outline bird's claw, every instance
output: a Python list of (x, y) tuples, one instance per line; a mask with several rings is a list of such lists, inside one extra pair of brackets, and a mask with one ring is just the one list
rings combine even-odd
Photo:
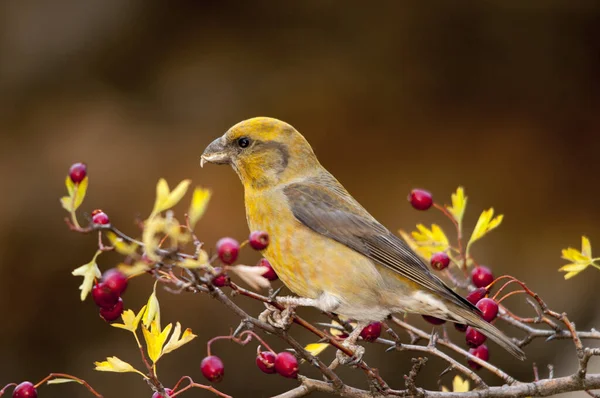
[(259, 320), (260, 320), (272, 326), (280, 329), (287, 330), (291, 325), (293, 321), (294, 311), (294, 307), (290, 306), (286, 307), (282, 310), (268, 304), (264, 304), (268, 308), (259, 315)]
[(362, 361), (362, 358), (365, 352), (365, 348), (359, 345), (355, 344), (350, 344), (345, 341), (342, 345), (347, 348), (354, 352), (354, 356), (350, 357), (340, 350), (336, 351), (336, 358), (339, 364), (353, 366), (355, 366)]

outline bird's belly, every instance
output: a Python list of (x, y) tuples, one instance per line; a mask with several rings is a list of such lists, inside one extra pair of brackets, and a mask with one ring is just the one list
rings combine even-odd
[(381, 300), (383, 281), (375, 265), (367, 258), (344, 245), (313, 231), (299, 222), (285, 205), (279, 205), (286, 202), (263, 197), (259, 200), (246, 200), (249, 229), (266, 231), (270, 236), (270, 244), (262, 253), (269, 260), (282, 282), (292, 291), (300, 296), (315, 299), (324, 294), (332, 296), (339, 300), (341, 308), (352, 308), (364, 307), (366, 311)]

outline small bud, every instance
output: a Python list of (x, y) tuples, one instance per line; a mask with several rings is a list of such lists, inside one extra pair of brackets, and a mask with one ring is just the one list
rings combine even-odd
[(277, 373), (284, 377), (289, 378), (297, 378), (298, 374), (298, 360), (294, 355), (286, 351), (284, 351), (278, 354), (277, 354), (274, 365)]
[(239, 254), (240, 246), (238, 242), (232, 238), (226, 237), (219, 240), (216, 245), (218, 255), (221, 261), (225, 264), (229, 265), (233, 264), (236, 260)]
[(13, 391), (12, 397), (15, 398), (37, 398), (37, 391), (35, 387), (31, 382), (27, 381), (20, 383)]
[[(479, 346), (478, 347), (469, 349), (469, 353), (474, 356), (485, 361), (489, 361), (489, 351), (488, 347), (484, 344), (483, 344)], [(481, 369), (481, 365), (478, 364), (471, 360), (469, 360), (468, 363), (469, 367), (474, 370), (478, 370)]]
[(473, 269), (472, 274), (472, 281), (475, 286), (479, 288), (487, 286), (494, 281), (494, 278), (492, 272), (488, 267), (484, 266), (478, 266)]
[(409, 195), (408, 200), (415, 209), (420, 210), (428, 210), (433, 204), (433, 199), (431, 193), (427, 191), (420, 189), (413, 189)]
[(122, 315), (124, 308), (123, 300), (119, 297), (117, 303), (113, 307), (109, 309), (101, 308), (99, 312), (101, 317), (107, 322), (112, 322), (118, 319)]
[(477, 347), (484, 343), (485, 342), (487, 338), (484, 334), (473, 328), (469, 326), (466, 331), (465, 336), (467, 344), (471, 347)]
[(266, 232), (260, 231), (255, 231), (250, 234), (249, 239), (249, 243), (252, 248), (258, 251), (264, 250), (269, 244), (269, 236)]
[(481, 315), (485, 321), (490, 322), (494, 320), (498, 314), (499, 307), (497, 303), (493, 299), (487, 298), (483, 298), (476, 304), (477, 308), (481, 311)]
[(364, 327), (360, 334), (360, 337), (364, 340), (368, 342), (372, 342), (376, 340), (380, 337), (382, 329), (382, 325), (381, 322), (374, 322)]
[(433, 254), (430, 260), (431, 266), (435, 269), (440, 271), (448, 267), (450, 263), (450, 259), (448, 255), (444, 252), (436, 252), (438, 253)]
[(109, 217), (101, 210), (97, 209), (92, 212), (93, 216), (92, 217), (92, 221), (94, 224), (105, 225), (109, 224), (110, 222)]
[(263, 372), (268, 374), (272, 374), (276, 372), (275, 365), (276, 356), (273, 352), (267, 351), (263, 351), (258, 353), (256, 359), (256, 363), (259, 369)]
[(211, 382), (218, 383), (223, 379), (224, 375), (224, 365), (222, 361), (219, 357), (212, 355), (204, 358), (201, 363), (201, 371), (204, 377)]
[(430, 323), (434, 325), (441, 325), (445, 323), (447, 321), (435, 317), (426, 315), (422, 315), (423, 319)]
[(273, 281), (278, 279), (278, 277), (274, 270), (269, 261), (264, 258), (262, 258), (259, 262), (257, 266), (261, 266), (267, 268), (268, 270), (264, 273), (261, 275), (265, 278), (270, 281)]
[(87, 167), (85, 163), (74, 163), (70, 168), (69, 172), (69, 176), (72, 182), (76, 184), (78, 184), (82, 181), (84, 180), (87, 175)]

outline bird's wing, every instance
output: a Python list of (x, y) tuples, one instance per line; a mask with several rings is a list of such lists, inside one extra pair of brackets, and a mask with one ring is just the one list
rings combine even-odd
[(475, 306), (452, 290), (442, 281), (430, 272), (425, 264), (408, 246), (403, 240), (393, 234), (376, 220), (359, 204), (348, 193), (333, 177), (326, 176), (321, 178), (290, 184), (283, 189), (294, 215), (302, 224), (316, 232), (334, 240), (364, 255), (370, 259), (427, 288), (433, 292), (461, 306), (478, 312)]

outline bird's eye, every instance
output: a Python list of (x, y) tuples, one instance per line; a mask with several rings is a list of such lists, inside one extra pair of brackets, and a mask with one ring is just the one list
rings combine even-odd
[(240, 137), (237, 142), (239, 147), (242, 148), (246, 148), (248, 147), (250, 143), (250, 139), (246, 137)]

